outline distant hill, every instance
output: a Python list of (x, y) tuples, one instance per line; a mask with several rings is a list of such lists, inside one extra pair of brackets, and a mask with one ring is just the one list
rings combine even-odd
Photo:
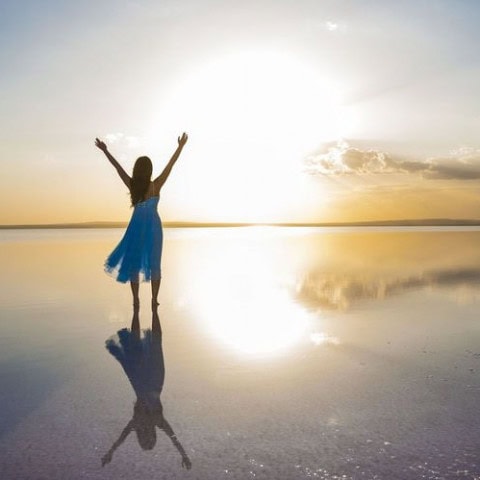
[(480, 226), (480, 219), (440, 219), (434, 218), (432, 219), (412, 219), (390, 220), (371, 221), (351, 222), (328, 222), (307, 224), (299, 223), (284, 223), (281, 225), (290, 226), (320, 226), (324, 227), (359, 226), (370, 226), (374, 227), (383, 226)]
[[(327, 222), (309, 223), (295, 222), (273, 223), (223, 222), (189, 222), (185, 221), (167, 222), (163, 222), (163, 227), (174, 228), (236, 227), (249, 226), (278, 226), (301, 227), (357, 227), (406, 226), (416, 227), (427, 226), (480, 226), (480, 219), (434, 219), (412, 219), (392, 220), (349, 222)], [(123, 228), (127, 226), (127, 222), (105, 222), (60, 223), (56, 224), (30, 224), (8, 225), (0, 225), (0, 229), (36, 229), (101, 228)]]

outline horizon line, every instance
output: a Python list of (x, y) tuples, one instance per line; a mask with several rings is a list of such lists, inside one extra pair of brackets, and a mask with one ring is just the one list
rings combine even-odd
[[(377, 220), (338, 222), (204, 222), (182, 221), (167, 221), (162, 223), (165, 228), (181, 228), (234, 227), (257, 226), (313, 227), (329, 227), (370, 226), (374, 227), (383, 226), (480, 226), (480, 219), (430, 218), (423, 218), (420, 219)], [(4, 230), (9, 229), (48, 229), (103, 228), (125, 228), (129, 223), (125, 221), (91, 221), (89, 222), (59, 223), (39, 224), (4, 224), (0, 225), (0, 229)]]

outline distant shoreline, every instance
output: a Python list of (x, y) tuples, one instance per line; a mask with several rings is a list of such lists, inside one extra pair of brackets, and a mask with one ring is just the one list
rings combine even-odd
[[(255, 226), (301, 227), (396, 227), (411, 227), (448, 226), (452, 227), (459, 226), (480, 226), (480, 220), (476, 219), (407, 219), (402, 220), (367, 221), (357, 222), (322, 222), (314, 223), (292, 222), (280, 222), (264, 223), (242, 222), (185, 222), (179, 221), (175, 222), (163, 222), (163, 226), (167, 228), (221, 228)], [(82, 223), (31, 224), (4, 225), (0, 225), (0, 230), (21, 229), (77, 229), (82, 228), (86, 229), (93, 228), (125, 228), (128, 222), (84, 222)]]

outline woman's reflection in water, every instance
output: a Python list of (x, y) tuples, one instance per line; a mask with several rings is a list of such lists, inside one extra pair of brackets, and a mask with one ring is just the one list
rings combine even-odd
[(152, 450), (156, 443), (156, 427), (165, 432), (181, 455), (183, 468), (191, 469), (191, 462), (173, 430), (163, 415), (163, 408), (160, 400), (160, 396), (164, 381), (165, 371), (162, 347), (162, 335), (158, 313), (155, 309), (152, 315), (152, 329), (140, 332), (138, 309), (133, 314), (131, 329), (121, 329), (117, 334), (106, 341), (106, 348), (121, 364), (137, 396), (132, 418), (128, 423), (110, 449), (102, 458), (102, 466), (110, 462), (114, 452), (124, 441), (132, 430), (136, 432), (139, 445), (145, 450)]

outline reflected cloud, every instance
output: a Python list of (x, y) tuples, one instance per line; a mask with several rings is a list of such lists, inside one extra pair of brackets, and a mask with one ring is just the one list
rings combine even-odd
[(426, 288), (469, 288), (477, 291), (480, 284), (480, 268), (454, 268), (450, 269), (426, 271), (419, 274), (401, 278), (373, 277), (362, 277), (354, 274), (350, 275), (346, 274), (338, 275), (334, 273), (315, 271), (308, 273), (297, 286), (295, 295), (298, 301), (310, 308), (315, 309), (346, 310), (354, 303), (364, 300), (379, 300), (411, 291)]
[(340, 343), (339, 339), (337, 337), (329, 335), (324, 332), (315, 332), (310, 335), (310, 339), (313, 344), (317, 346), (324, 345), (339, 345)]
[(165, 375), (165, 368), (162, 345), (162, 333), (158, 313), (154, 312), (152, 316), (152, 329), (141, 331), (139, 323), (138, 311), (135, 311), (132, 320), (131, 329), (122, 329), (106, 341), (106, 349), (121, 365), (137, 397), (132, 417), (110, 449), (102, 458), (102, 467), (111, 462), (115, 451), (123, 443), (130, 433), (135, 432), (140, 447), (145, 450), (152, 450), (156, 443), (156, 428), (164, 432), (170, 439), (181, 456), (182, 467), (191, 469), (191, 461), (164, 415), (160, 397), (163, 387)]

